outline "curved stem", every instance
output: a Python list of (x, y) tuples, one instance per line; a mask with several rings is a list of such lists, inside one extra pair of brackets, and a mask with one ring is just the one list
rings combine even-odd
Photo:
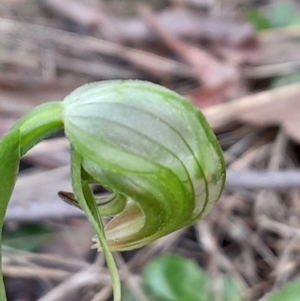
[(20, 129), (20, 135), (21, 139), (20, 144), (20, 156), (24, 155), (27, 151), (40, 141), (59, 130), (63, 127), (63, 107), (61, 102), (55, 101), (57, 102), (48, 102), (36, 107), (24, 116), (13, 126), (12, 130), (16, 129)]
[[(6, 134), (0, 141), (0, 177), (1, 181), (0, 190), (0, 241), (2, 241), (2, 231), (6, 209), (14, 186), (18, 170), (19, 158), (20, 158), (19, 153), (20, 138), (20, 134), (18, 130), (13, 130)], [(1, 250), (0, 253), (0, 301), (6, 301), (5, 289), (2, 277), (2, 265)]]
[[(63, 119), (62, 114), (63, 108), (61, 102), (49, 102), (35, 108), (30, 112), (21, 118), (1, 140), (0, 138), (0, 177), (1, 181), (0, 188), (0, 241), (2, 241), (2, 231), (6, 209), (16, 180), (19, 162), (21, 156), (37, 143), (46, 137), (54, 133), (63, 126)], [(5, 289), (2, 277), (1, 252), (0, 250), (0, 301), (6, 301)]]

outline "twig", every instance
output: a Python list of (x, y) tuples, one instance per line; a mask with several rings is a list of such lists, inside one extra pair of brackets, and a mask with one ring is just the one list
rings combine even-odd
[(4, 264), (2, 268), (3, 272), (4, 275), (7, 276), (21, 278), (31, 279), (40, 278), (45, 278), (60, 281), (72, 275), (72, 273), (70, 272), (59, 270), (58, 269), (46, 268), (37, 267), (35, 268), (31, 267), (9, 266), (8, 266)]
[(275, 272), (276, 277), (274, 283), (272, 290), (276, 291), (278, 289), (284, 285), (287, 281), (294, 269), (297, 265), (297, 260), (294, 256), (293, 252), (294, 248), (299, 241), (300, 236), (294, 235), (296, 236), (293, 236), (289, 239), (285, 239), (285, 247), (281, 255), (277, 266)]
[(284, 237), (292, 237), (297, 236), (297, 238), (300, 238), (300, 228), (291, 227), (291, 226), (272, 220), (266, 217), (263, 217), (259, 219), (259, 226), (265, 229), (275, 232)]
[(115, 64), (109, 64), (103, 61), (91, 61), (68, 58), (67, 56), (57, 55), (55, 59), (57, 64), (57, 69), (67, 70), (76, 73), (83, 74), (99, 79), (99, 78), (108, 79), (117, 79), (115, 78), (124, 79), (129, 79), (129, 78), (133, 79), (137, 78), (141, 79), (142, 77), (138, 72), (131, 70), (127, 67), (127, 68), (122, 67)]
[(259, 79), (262, 78), (270, 78), (270, 77), (286, 75), (291, 73), (298, 69), (300, 66), (300, 60), (293, 60), (295, 61), (290, 61), (286, 62), (269, 64), (259, 66), (251, 67), (248, 66), (242, 69), (242, 73), (244, 77), (251, 78)]
[(247, 284), (238, 272), (233, 264), (226, 255), (223, 250), (221, 250), (217, 244), (214, 236), (211, 230), (206, 222), (202, 220), (201, 222), (196, 223), (195, 228), (198, 242), (199, 242), (208, 255), (209, 253), (211, 257), (211, 264), (215, 265), (214, 267), (215, 273), (219, 272), (215, 270), (219, 267), (224, 270), (226, 270), (228, 274), (232, 276), (233, 278), (238, 279), (240, 285), (245, 288), (247, 287)]
[(104, 287), (100, 292), (96, 293), (91, 301), (103, 301), (108, 299), (112, 294), (112, 286), (110, 285), (108, 285)]
[(9, 247), (4, 245), (2, 248), (2, 257), (3, 263), (9, 265), (11, 262), (15, 264), (18, 263), (18, 265), (23, 265), (28, 262), (33, 263), (36, 265), (50, 266), (52, 267), (56, 266), (64, 270), (73, 271), (77, 271), (90, 265), (88, 263), (77, 258), (71, 258), (64, 256), (60, 256), (56, 254), (54, 255), (49, 254), (35, 253), (24, 251)]
[(66, 300), (66, 295), (70, 293), (71, 291), (75, 291), (84, 286), (94, 284), (98, 284), (102, 283), (106, 285), (110, 284), (110, 279), (107, 273), (101, 273), (103, 268), (101, 266), (103, 258), (102, 255), (89, 267), (83, 269), (69, 278), (64, 281), (57, 286), (37, 301), (51, 301)]
[(292, 170), (270, 171), (259, 172), (257, 171), (245, 170), (239, 171), (227, 170), (227, 174), (226, 185), (227, 188), (236, 188), (259, 189), (265, 188), (276, 189), (286, 189), (294, 187), (300, 187), (300, 170)]
[[(45, 172), (41, 172), (35, 175), (29, 176), (25, 179), (16, 185), (16, 191), (9, 205), (6, 215), (6, 221), (17, 221), (28, 222), (39, 221), (47, 219), (58, 219), (72, 217), (84, 217), (83, 213), (76, 208), (64, 203), (56, 195), (56, 191), (70, 188), (68, 177), (68, 167), (62, 167), (57, 169)], [(227, 171), (226, 188), (233, 189), (243, 188), (250, 189), (261, 189), (265, 188), (274, 189), (287, 189), (295, 187), (300, 187), (300, 170), (271, 171), (263, 172), (247, 170), (236, 171), (229, 169)], [(25, 202), (27, 198), (34, 198), (29, 201)], [(54, 180), (50, 180), (52, 176), (56, 176)], [(26, 195), (24, 192), (26, 189)]]

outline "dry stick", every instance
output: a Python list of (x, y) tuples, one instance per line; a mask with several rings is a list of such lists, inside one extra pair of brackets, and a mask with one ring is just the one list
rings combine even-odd
[(11, 262), (22, 264), (29, 262), (33, 262), (37, 265), (53, 266), (57, 266), (64, 270), (73, 270), (77, 271), (81, 269), (89, 266), (90, 265), (86, 262), (77, 258), (69, 258), (62, 256), (57, 255), (33, 253), (19, 250), (6, 246), (2, 246), (2, 252), (3, 260), (7, 265)]
[(57, 64), (57, 69), (60, 69), (70, 71), (76, 73), (87, 75), (98, 78), (109, 79), (135, 79), (137, 78), (142, 79), (142, 75), (135, 71), (131, 70), (127, 67), (127, 68), (115, 65), (110, 64), (103, 61), (88, 61), (70, 58), (70, 57), (60, 55), (56, 55), (55, 59)]
[(218, 260), (221, 267), (222, 268), (228, 271), (232, 277), (238, 280), (240, 284), (243, 288), (247, 288), (248, 286), (244, 279), (241, 276), (236, 270), (236, 269), (233, 264), (227, 257), (224, 253), (218, 246), (213, 235), (208, 227), (206, 222), (203, 220), (197, 223), (196, 223), (195, 227), (196, 233), (198, 237), (198, 241), (202, 243), (205, 248), (206, 253), (217, 253), (216, 260)]
[(281, 236), (289, 238), (294, 237), (292, 236), (296, 235), (300, 237), (300, 228), (298, 228), (292, 227), (287, 225), (270, 219), (266, 217), (262, 217), (260, 220), (260, 226), (265, 229), (270, 231), (275, 232)]
[(101, 266), (103, 263), (103, 256), (99, 256), (95, 262), (89, 267), (83, 269), (66, 280), (58, 285), (45, 295), (37, 301), (52, 301), (67, 300), (66, 296), (72, 291), (75, 291), (87, 285), (96, 284), (102, 283), (106, 285), (110, 284), (110, 278), (107, 273), (101, 273), (103, 268)]
[(12, 266), (4, 264), (2, 267), (3, 274), (6, 276), (20, 278), (32, 279), (41, 278), (51, 279), (54, 280), (59, 281), (63, 280), (72, 275), (72, 273), (67, 271), (58, 270), (58, 269), (34, 267), (28, 267)]
[(240, 262), (241, 262), (240, 269), (243, 276), (251, 286), (255, 285), (258, 281), (259, 278), (253, 250), (254, 248), (258, 250), (259, 248), (252, 243), (252, 236), (248, 226), (243, 220), (234, 217), (230, 223), (232, 228), (238, 229), (238, 231), (233, 235), (236, 242), (238, 242), (241, 247), (241, 250), (239, 258)]
[[(299, 242), (300, 236), (296, 235), (294, 235), (285, 245), (285, 247), (281, 255), (275, 272), (276, 276), (273, 287), (272, 287), (271, 291), (276, 290), (283, 286), (285, 284), (293, 270), (288, 269), (288, 272), (286, 268), (286, 267), (291, 260), (293, 256), (292, 254), (294, 249), (295, 245)], [(296, 265), (295, 263), (294, 268)]]
[[(259, 224), (259, 218), (264, 215), (271, 216), (281, 219), (284, 211), (282, 203), (278, 200), (278, 196), (273, 191), (269, 190), (261, 190), (257, 195), (254, 208), (254, 214)], [(284, 155), (288, 140), (283, 130), (281, 129), (277, 136), (275, 141), (271, 150), (271, 154), (270, 159), (268, 163), (268, 171), (278, 171), (283, 160)], [(265, 201), (268, 200), (268, 202)]]
[(290, 61), (281, 63), (277, 63), (271, 64), (252, 67), (246, 67), (242, 69), (242, 73), (244, 77), (249, 78), (254, 78), (256, 79), (265, 78), (282, 75), (287, 75), (298, 69), (300, 66), (300, 60), (293, 60), (295, 61)]
[(38, 274), (39, 280), (46, 284), (51, 285), (49, 281), (50, 279), (60, 281), (72, 275), (72, 271), (65, 271), (63, 267), (59, 266), (60, 267), (53, 267), (49, 268), (48, 266), (46, 267), (41, 266), (33, 261), (27, 260), (28, 259), (21, 256), (13, 259), (16, 260), (7, 260), (3, 261), (3, 266), (5, 270), (6, 275), (9, 275), (13, 277), (27, 278), (31, 278), (36, 279)]
[(224, 143), (229, 144), (231, 144), (229, 148), (224, 152), (225, 162), (226, 160), (227, 165), (232, 166), (237, 159), (240, 155), (245, 153), (257, 140), (257, 138), (260, 133), (259, 131), (254, 131), (252, 127), (245, 126), (241, 128), (240, 128), (234, 132), (241, 132), (240, 136), (230, 133), (230, 138), (231, 138), (233, 142), (231, 143), (227, 141)]
[(110, 285), (108, 285), (104, 287), (100, 292), (96, 293), (91, 301), (102, 301), (107, 300), (110, 296), (111, 298), (112, 292), (112, 286)]
[(276, 257), (258, 234), (249, 227), (241, 218), (237, 217), (235, 217), (233, 221), (231, 221), (232, 225), (233, 225), (237, 226), (239, 222), (241, 224), (245, 232), (244, 239), (249, 241), (249, 239), (251, 244), (255, 247), (258, 252), (270, 266), (270, 267), (274, 267), (275, 266), (277, 262), (277, 258)]
[(291, 170), (269, 171), (262, 171), (264, 172), (247, 170), (235, 171), (229, 169), (227, 172), (226, 184), (225, 184), (227, 188), (235, 188), (258, 189), (266, 188), (273, 189), (286, 189), (294, 187), (300, 187), (300, 170)]
[[(40, 173), (36, 175), (32, 176), (32, 179), (36, 179), (36, 181), (28, 180), (31, 178), (29, 175), (27, 180), (24, 179), (24, 187), (22, 182), (20, 184), (23, 188), (19, 190), (18, 196), (22, 194), (22, 189), (30, 189), (31, 185), (35, 185), (32, 188), (37, 195), (43, 195), (43, 202), (31, 202), (24, 206), (24, 202), (20, 202), (14, 196), (8, 208), (6, 216), (6, 221), (22, 221), (26, 222), (38, 221), (48, 219), (57, 219), (75, 217), (84, 217), (83, 213), (75, 207), (74, 208), (62, 202), (58, 197), (54, 196), (49, 197), (48, 195), (41, 192), (44, 186), (43, 181), (47, 181), (50, 186), (51, 182), (51, 176), (56, 174), (62, 177), (61, 171), (65, 171), (67, 179), (68, 168), (63, 167), (58, 170), (52, 170)], [(298, 170), (272, 171), (262, 172), (247, 170), (236, 171), (228, 169), (227, 172), (226, 188), (231, 189), (245, 188), (248, 189), (260, 189), (264, 188), (275, 189), (286, 189), (294, 187), (300, 187), (300, 171)], [(36, 186), (37, 181), (39, 182), (41, 187)], [(56, 206), (52, 206), (55, 202)], [(47, 174), (47, 177), (42, 176)], [(67, 185), (67, 180), (65, 180)]]
[(243, 154), (229, 165), (230, 170), (237, 171), (247, 170), (247, 168), (251, 165), (253, 161), (262, 155), (263, 155), (267, 152), (269, 148), (269, 144), (266, 141), (265, 137), (261, 137), (245, 150)]
[(284, 158), (285, 151), (287, 146), (288, 138), (285, 132), (281, 129), (277, 136), (275, 141), (273, 150), (271, 158), (270, 157), (269, 168), (271, 170), (275, 170), (277, 171), (279, 169), (282, 162)]
[(198, 222), (195, 227), (198, 238), (198, 243), (202, 243), (206, 250), (206, 252), (209, 256), (208, 265), (208, 270), (211, 276), (214, 280), (211, 285), (212, 289), (213, 296), (213, 300), (218, 301), (222, 300), (223, 290), (224, 289), (220, 278), (220, 271), (219, 267), (222, 261), (222, 254), (217, 246), (215, 239), (211, 232), (211, 228), (207, 223), (203, 222)]

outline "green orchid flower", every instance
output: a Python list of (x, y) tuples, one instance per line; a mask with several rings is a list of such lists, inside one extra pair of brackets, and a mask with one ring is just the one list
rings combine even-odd
[[(214, 135), (200, 111), (179, 95), (165, 88), (151, 83), (139, 81), (121, 81), (117, 80), (87, 84), (75, 90), (61, 102), (47, 103), (38, 107), (23, 117), (0, 142), (0, 179), (9, 175), (4, 188), (0, 188), (0, 211), (3, 220), (6, 207), (14, 184), (19, 158), (28, 150), (42, 139), (63, 127), (71, 145), (71, 177), (74, 194), (61, 192), (62, 197), (82, 209), (96, 230), (95, 247), (104, 252), (112, 277), (115, 300), (120, 300), (120, 284), (111, 251), (129, 250), (143, 246), (167, 234), (192, 224), (211, 210), (221, 194), (225, 179), (225, 170), (222, 152)], [(103, 198), (95, 198), (90, 187), (91, 183), (103, 185), (111, 194)], [(113, 217), (104, 229), (102, 223), (102, 216)]]

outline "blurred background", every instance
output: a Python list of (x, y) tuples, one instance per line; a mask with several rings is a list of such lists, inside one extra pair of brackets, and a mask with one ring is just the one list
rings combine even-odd
[[(75, 88), (87, 82), (114, 79), (140, 79), (155, 82), (178, 92), (202, 110), (222, 146), (228, 170), (228, 177), (223, 195), (214, 210), (206, 217), (193, 226), (167, 236), (141, 249), (114, 255), (123, 281), (123, 301), (255, 301), (300, 301), (300, 174), (299, 169), (300, 147), (300, 0), (167, 0), (163, 1), (105, 0), (0, 0), (0, 137), (24, 114), (37, 105), (47, 101), (62, 99)], [(62, 131), (35, 147), (22, 158), (19, 177), (7, 212), (3, 240), (3, 268), (9, 301), (88, 301), (113, 300), (110, 280), (103, 256), (90, 249), (94, 232), (87, 220), (79, 210), (61, 201), (57, 195), (58, 190), (71, 190), (69, 178), (69, 145)], [(104, 191), (100, 186), (96, 192), (100, 193)]]

